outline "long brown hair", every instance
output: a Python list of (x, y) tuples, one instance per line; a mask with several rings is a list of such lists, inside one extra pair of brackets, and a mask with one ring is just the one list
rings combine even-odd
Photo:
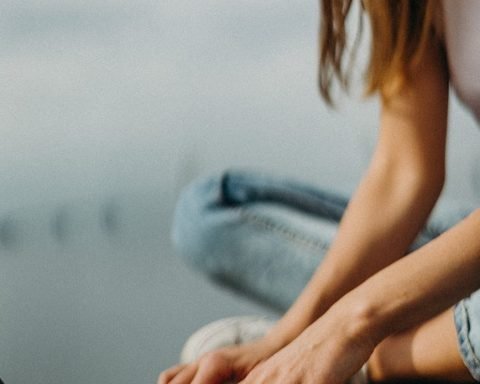
[[(361, 4), (360, 20), (356, 40), (352, 53), (358, 45), (363, 26), (363, 14), (367, 15), (370, 21), (372, 36), (370, 59), (365, 75), (365, 92), (368, 96), (378, 91), (386, 100), (409, 81), (409, 72), (419, 61), (433, 30), (433, 24), (434, 0), (363, 0)], [(351, 68), (351, 62), (346, 64), (344, 59), (347, 49), (347, 42), (346, 22), (352, 7), (353, 0), (321, 0), (320, 58), (319, 73), (319, 85), (321, 94), (328, 103), (332, 104), (331, 89), (333, 80), (337, 79), (344, 90), (348, 87)]]

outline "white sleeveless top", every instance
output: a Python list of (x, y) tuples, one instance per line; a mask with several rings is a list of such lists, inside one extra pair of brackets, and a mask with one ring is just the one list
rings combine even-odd
[(472, 112), (480, 124), (480, 0), (443, 0), (444, 36), (449, 68), (451, 84), (459, 97), (462, 101)]

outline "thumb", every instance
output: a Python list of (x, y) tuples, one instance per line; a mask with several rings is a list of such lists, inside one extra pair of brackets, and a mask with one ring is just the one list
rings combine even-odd
[(213, 358), (204, 360), (200, 365), (194, 379), (191, 384), (224, 384), (233, 383), (232, 377), (235, 375), (230, 364), (223, 359), (217, 360)]

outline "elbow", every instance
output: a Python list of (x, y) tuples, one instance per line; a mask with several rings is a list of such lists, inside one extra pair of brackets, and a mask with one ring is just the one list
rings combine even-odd
[(429, 201), (433, 203), (437, 201), (444, 187), (446, 178), (445, 167), (441, 163), (438, 167), (426, 166), (417, 163), (399, 162), (391, 163), (376, 164), (371, 170), (375, 176), (383, 181), (383, 186), (397, 195), (410, 196), (415, 199), (421, 197), (425, 202)]
[(440, 195), (444, 187), (446, 178), (445, 170), (436, 168), (437, 169), (420, 169), (422, 168), (412, 171), (414, 174), (411, 178), (417, 189), (421, 193), (430, 196), (436, 200)]
[[(406, 171), (400, 175), (405, 181), (403, 186), (399, 187), (399, 190), (403, 190), (407, 194), (411, 194), (415, 197), (413, 198), (422, 200), (426, 206), (432, 206), (436, 203), (442, 192), (445, 184), (445, 173), (440, 173), (428, 172), (416, 169), (409, 172), (407, 176)], [(402, 184), (399, 180), (397, 185)]]

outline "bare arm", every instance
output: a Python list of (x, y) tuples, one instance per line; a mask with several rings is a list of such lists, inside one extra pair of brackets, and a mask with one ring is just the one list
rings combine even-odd
[(480, 238), (477, 233), (480, 226), (480, 209), (477, 209), (460, 223), (423, 247), (385, 268), (345, 295), (339, 300), (322, 316), (310, 325), (294, 340), (261, 365), (255, 367), (241, 384), (300, 383), (339, 384), (343, 383), (360, 369), (380, 342), (388, 336), (432, 318), (472, 292), (480, 288)]
[[(441, 191), (444, 182), (448, 92), (448, 78), (442, 49), (432, 41), (419, 67), (414, 74), (415, 81), (388, 103), (383, 105), (378, 144), (370, 166), (342, 219), (336, 239), (325, 259), (295, 303), (267, 336), (256, 342), (221, 350), (208, 354), (192, 364), (176, 366), (161, 374), (158, 383), (169, 383), (173, 377), (178, 382), (201, 384), (221, 382), (231, 377), (246, 378), (245, 383), (303, 382), (297, 377), (290, 381), (291, 375), (320, 374), (331, 375), (325, 380), (308, 380), (304, 382), (327, 382), (331, 384), (354, 373), (370, 354), (369, 345), (354, 356), (351, 343), (336, 342), (346, 339), (340, 319), (348, 326), (355, 324), (355, 330), (363, 330), (372, 313), (371, 324), (376, 324), (367, 334), (384, 336), (383, 326), (389, 322), (399, 318), (402, 311), (415, 311), (415, 304), (423, 300), (421, 296), (412, 297), (411, 301), (402, 301), (401, 280), (392, 289), (392, 294), (399, 298), (387, 313), (377, 309), (387, 300), (382, 291), (394, 273), (408, 273), (408, 265), (394, 263), (403, 256), (425, 222)], [(429, 282), (431, 288), (446, 269), (442, 266)], [(367, 300), (370, 289), (378, 290), (371, 301)], [(356, 359), (348, 361), (340, 358), (349, 354)], [(315, 350), (319, 345), (326, 353)], [(332, 366), (339, 370), (336, 375), (332, 371)], [(395, 272), (385, 268), (391, 264)], [(316, 357), (321, 356), (321, 365)], [(351, 306), (352, 301), (360, 304)], [(299, 374), (298, 369), (306, 369)], [(428, 295), (428, 286), (424, 293)]]
[(424, 56), (422, 63), (414, 72), (411, 85), (382, 107), (379, 137), (376, 149), (369, 168), (352, 199), (342, 219), (337, 236), (324, 261), (295, 303), (268, 336), (275, 350), (290, 342), (345, 294), (379, 271), (403, 256), (426, 221), (443, 187), (445, 171), (445, 151), (448, 99), (448, 79), (443, 50), (433, 41)]
[(426, 245), (383, 270), (344, 297), (344, 307), (349, 307), (354, 303), (355, 318), (360, 318), (358, 333), (371, 335), (372, 341), (376, 344), (392, 333), (411, 327), (436, 315), (448, 308), (480, 287), (480, 240), (478, 233), (480, 226), (480, 210), (477, 209), (460, 223)]

